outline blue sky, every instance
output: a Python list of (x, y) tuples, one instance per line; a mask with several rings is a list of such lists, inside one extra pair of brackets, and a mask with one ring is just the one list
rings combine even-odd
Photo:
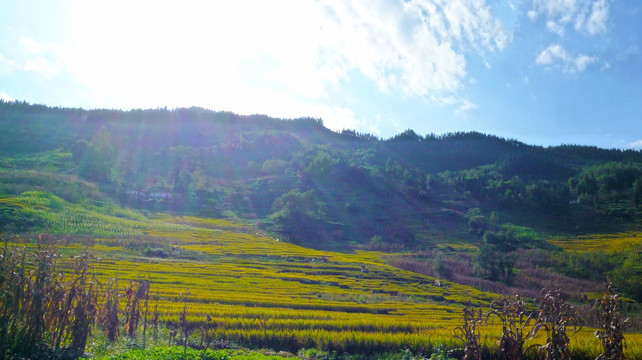
[(255, 1), (0, 1), (0, 98), (52, 105), (91, 108), (141, 108), (197, 106), (246, 114), (258, 113), (287, 118), (307, 116), (323, 119), (326, 126), (336, 130), (348, 128), (386, 138), (410, 128), (421, 134), (474, 130), (541, 145), (577, 144), (626, 149), (642, 149), (642, 4), (637, 1), (586, 0), (491, 0), (333, 1), (329, 0)]

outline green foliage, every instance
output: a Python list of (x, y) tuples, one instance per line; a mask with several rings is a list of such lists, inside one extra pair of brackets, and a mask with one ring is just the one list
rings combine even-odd
[(616, 269), (620, 261), (617, 256), (603, 252), (595, 253), (584, 253), (573, 252), (569, 253), (562, 253), (555, 255), (555, 264), (556, 270), (569, 276), (585, 279), (600, 280), (604, 279), (605, 275)]
[(433, 260), (433, 268), (438, 278), (449, 278), (451, 274), (451, 271), (446, 262), (445, 257), (443, 253), (439, 251), (436, 255)]
[(514, 259), (508, 252), (514, 251), (518, 245), (515, 238), (511, 233), (503, 232), (497, 232), (487, 231), (483, 237), (479, 252), (475, 259), (479, 274), (483, 277), (492, 281), (501, 281), (507, 284), (511, 284), (513, 279), (513, 273)]
[(639, 302), (642, 302), (642, 251), (638, 249), (629, 253), (620, 267), (613, 270), (611, 273), (613, 284), (616, 288), (624, 294)]
[[(298, 356), (305, 360), (384, 360), (424, 360), (425, 358), (415, 355), (407, 349), (402, 351), (394, 352), (389, 352), (370, 354), (359, 354), (341, 353), (334, 351), (326, 351), (315, 349), (305, 349), (298, 352)], [(451, 360), (448, 358), (444, 358), (444, 360)]]
[(305, 170), (309, 174), (314, 177), (321, 177), (328, 176), (331, 171), (338, 162), (326, 151), (322, 150), (318, 150), (314, 156), (310, 160)]
[(288, 165), (288, 164), (285, 160), (277, 159), (268, 159), (263, 162), (262, 167), (262, 172), (268, 175), (280, 175), (284, 173)]
[(635, 181), (632, 186), (632, 198), (633, 204), (637, 207), (641, 206), (642, 204), (642, 176), (637, 176)]
[(153, 221), (136, 212), (129, 209), (124, 209), (110, 202), (100, 203), (96, 205), (87, 202), (81, 203), (70, 203), (48, 192), (36, 191), (22, 193), (18, 196), (9, 198), (0, 198), (0, 217), (4, 230), (16, 233), (21, 231), (38, 232), (45, 232), (70, 235), (86, 235), (116, 237), (124, 237), (136, 235), (142, 235), (144, 231), (155, 230), (166, 230), (173, 231), (186, 228), (182, 225)]
[(639, 206), (642, 194), (642, 183), (640, 180), (642, 177), (642, 165), (638, 163), (610, 162), (586, 168), (578, 175), (568, 180), (571, 193), (583, 202), (592, 203), (597, 207), (603, 210), (606, 210), (615, 215), (621, 217), (624, 210), (618, 202), (623, 202), (628, 205), (635, 207)]
[[(222, 350), (215, 351), (213, 350), (209, 350), (203, 351), (190, 348), (186, 351), (181, 347), (154, 347), (147, 349), (133, 349), (120, 354), (99, 358), (102, 360), (182, 360), (220, 360), (237, 359), (237, 357), (230, 356), (228, 351)], [(249, 360), (254, 358), (248, 357), (245, 357)], [(262, 358), (258, 357), (254, 359), (258, 360)]]
[(85, 178), (99, 182), (106, 182), (110, 180), (112, 166), (115, 154), (115, 150), (111, 143), (111, 136), (106, 128), (102, 127), (85, 149), (78, 154), (79, 174)]
[(451, 351), (450, 351), (442, 345), (440, 345), (435, 348), (430, 357), (429, 360), (455, 360), (455, 358), (450, 355)]
[(13, 195), (19, 195), (25, 192), (34, 191), (38, 191), (52, 193), (67, 201), (76, 203), (90, 201), (103, 201), (106, 197), (95, 184), (81, 180), (72, 175), (30, 170), (24, 171), (0, 171), (0, 194)]
[(308, 242), (314, 239), (327, 239), (331, 230), (329, 225), (324, 221), (325, 215), (325, 206), (317, 197), (314, 191), (301, 192), (297, 190), (293, 190), (278, 198), (275, 202), (276, 211), (271, 217), (274, 223), (275, 230), (287, 237), (290, 240), (296, 243)]
[(480, 208), (470, 208), (467, 215), (468, 217), (468, 221), (469, 231), (477, 235), (483, 235), (485, 231), (489, 228), (488, 220), (481, 212)]
[[(427, 233), (444, 235), (470, 228), (469, 240), (483, 234), (494, 212), (503, 220), (541, 230), (565, 231), (595, 226), (595, 218), (604, 224), (639, 221), (639, 213), (633, 210), (640, 202), (640, 165), (642, 157), (638, 152), (571, 146), (543, 148), (476, 132), (421, 136), (410, 129), (387, 141), (348, 130), (337, 133), (324, 128), (317, 119), (280, 120), (258, 115), (244, 116), (196, 108), (119, 111), (48, 108), (44, 106), (3, 102), (0, 106), (0, 168), (16, 170), (38, 170), (46, 181), (28, 186), (14, 175), (0, 174), (0, 192), (13, 195), (32, 190), (48, 191), (68, 201), (78, 202), (97, 193), (73, 175), (99, 184), (102, 192), (121, 204), (149, 211), (167, 211), (204, 216), (223, 216), (265, 220), (283, 208), (281, 203), (289, 192), (314, 193), (321, 212), (304, 218), (311, 226), (274, 228), (280, 235), (303, 240), (316, 233), (344, 246), (347, 240), (363, 244), (377, 234), (388, 243), (407, 248), (428, 242)], [(469, 225), (452, 218), (476, 208), (481, 211), (468, 217)], [(5, 182), (12, 176), (17, 181)]]

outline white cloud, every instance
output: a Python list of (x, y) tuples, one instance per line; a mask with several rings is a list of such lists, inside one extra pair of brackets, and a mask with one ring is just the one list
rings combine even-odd
[(549, 66), (553, 65), (561, 61), (563, 71), (571, 73), (580, 72), (585, 70), (589, 65), (597, 61), (597, 57), (593, 57), (581, 54), (575, 57), (571, 55), (559, 44), (555, 44), (550, 46), (541, 52), (536, 59), (536, 63), (540, 65)]
[(51, 76), (59, 74), (61, 70), (61, 66), (58, 64), (54, 64), (49, 61), (42, 58), (38, 58), (36, 59), (27, 61), (22, 68), (26, 71), (30, 71), (42, 74), (46, 76)]
[(587, 67), (589, 65), (597, 61), (597, 57), (591, 57), (584, 55), (580, 55), (573, 59), (573, 62), (578, 72), (584, 71)]
[(0, 91), (0, 99), (6, 102), (11, 102), (16, 100), (5, 92), (4, 91)]
[(527, 10), (527, 15), (531, 21), (535, 21), (537, 19), (538, 15), (537, 11), (533, 10), (529, 10), (528, 12)]
[(39, 42), (32, 38), (26, 37), (21, 37), (19, 40), (19, 45), (30, 52), (38, 54), (44, 52), (50, 51), (55, 49), (56, 45), (51, 43), (47, 44), (43, 44)]
[(5, 57), (0, 52), (0, 73), (9, 73), (12, 71), (17, 68), (15, 61), (8, 59)]
[(465, 114), (467, 112), (471, 110), (477, 109), (478, 107), (476, 104), (466, 99), (465, 99), (461, 101), (461, 103), (455, 112), (456, 115), (461, 116)]
[(308, 111), (315, 113), (324, 120), (324, 125), (328, 128), (337, 131), (345, 129), (361, 129), (366, 128), (365, 122), (357, 120), (352, 110), (344, 107), (333, 107), (322, 105)]
[(565, 61), (569, 58), (565, 50), (559, 45), (552, 45), (540, 53), (536, 60), (537, 63), (541, 65), (548, 65), (552, 63), (556, 59), (560, 59)]
[(642, 149), (642, 139), (635, 141), (630, 143), (629, 146), (632, 148), (638, 149)]
[[(26, 54), (18, 61), (10, 61), (9, 64), (14, 68), (26, 71), (38, 73), (48, 77), (59, 74), (62, 70), (63, 66), (61, 62), (59, 50), (59, 45), (52, 43), (43, 44), (32, 38), (26, 37), (20, 37), (18, 42), (21, 48), (26, 50)], [(0, 54), (0, 61), (4, 60)]]
[(577, 31), (584, 34), (593, 35), (606, 32), (606, 24), (608, 20), (609, 10), (609, 6), (606, 0), (531, 0), (531, 9), (527, 11), (528, 18), (532, 21), (536, 21), (541, 16), (545, 17), (547, 29), (563, 37), (567, 28), (571, 26)]
[(606, 22), (608, 18), (609, 10), (606, 0), (599, 0), (601, 1), (596, 1), (593, 5), (591, 14), (586, 24), (586, 29), (590, 34), (594, 34), (606, 31)]
[(353, 69), (358, 70), (371, 79), (384, 91), (402, 89), (408, 96), (430, 96), (440, 92), (452, 92), (458, 89), (466, 75), (465, 51), (474, 50), (480, 52), (502, 50), (509, 40), (498, 20), (493, 17), (489, 7), (482, 1), (469, 1), (461, 0), (445, 2), (433, 0), (412, 0), (405, 3), (360, 1), (350, 2), (328, 0), (321, 2), (321, 7), (329, 20), (323, 24), (323, 31), (330, 40), (328, 46), (335, 57), (334, 62), (343, 65), (343, 75)]
[(561, 24), (552, 20), (548, 20), (550, 21), (547, 21), (546, 25), (549, 30), (550, 31), (559, 35), (559, 36), (563, 36), (565, 32), (565, 27)]

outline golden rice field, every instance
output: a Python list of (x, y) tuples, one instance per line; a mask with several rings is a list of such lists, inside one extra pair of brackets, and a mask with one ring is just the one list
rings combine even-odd
[(468, 299), (479, 305), (487, 303), (494, 295), (445, 281), (435, 287), (433, 278), (399, 270), (385, 264), (378, 253), (362, 252), (347, 254), (317, 251), (278, 241), (267, 236), (231, 231), (194, 227), (184, 232), (149, 231), (146, 235), (164, 239), (170, 237), (178, 241), (180, 248), (210, 255), (209, 261), (195, 261), (153, 258), (138, 256), (125, 260), (110, 260), (110, 252), (123, 252), (122, 247), (97, 244), (92, 250), (103, 258), (97, 272), (106, 277), (117, 277), (122, 282), (143, 278), (151, 280), (153, 296), (159, 300), (160, 320), (174, 323), (183, 309), (184, 294), (188, 292), (188, 319), (193, 323), (204, 323), (207, 314), (218, 324), (217, 335), (230, 339), (284, 348), (317, 347), (336, 350), (428, 349), (430, 343), (441, 342), (452, 343), (452, 330), (458, 322), (461, 307)]
[(589, 252), (604, 252), (609, 253), (622, 252), (640, 247), (642, 244), (642, 232), (636, 231), (623, 232), (612, 234), (593, 234), (580, 236), (572, 238), (558, 238), (551, 240), (551, 243), (560, 247), (566, 251)]
[[(103, 277), (117, 277), (122, 284), (141, 278), (151, 280), (154, 305), (157, 299), (161, 322), (177, 323), (187, 295), (188, 321), (195, 327), (205, 323), (208, 315), (216, 325), (214, 331), (219, 337), (250, 344), (289, 350), (314, 347), (330, 350), (359, 352), (409, 349), (418, 351), (430, 349), (435, 344), (457, 345), (452, 332), (459, 323), (461, 310), (467, 300), (478, 306), (486, 306), (496, 295), (446, 281), (437, 287), (433, 278), (393, 268), (383, 261), (379, 252), (338, 253), (313, 250), (282, 242), (254, 232), (249, 228), (242, 228), (243, 232), (215, 229), (214, 222), (204, 223), (204, 228), (195, 227), (200, 222), (190, 219), (191, 225), (184, 231), (148, 230), (146, 236), (173, 240), (171, 245), (181, 249), (206, 254), (206, 260), (148, 258), (136, 253), (123, 260), (122, 254), (128, 251), (113, 240), (99, 240), (92, 250), (101, 260), (96, 271)], [(590, 330), (584, 330), (573, 336), (572, 347), (598, 354), (599, 344)], [(627, 335), (629, 358), (642, 357), (642, 334)], [(488, 347), (495, 347), (500, 334), (498, 324), (484, 327), (483, 340)], [(185, 219), (163, 217), (163, 221), (186, 223)], [(222, 228), (230, 229), (229, 224), (221, 223)], [(80, 251), (79, 246), (66, 249)]]
[[(497, 295), (443, 280), (437, 286), (434, 278), (394, 268), (386, 263), (381, 253), (366, 251), (343, 253), (314, 250), (279, 241), (255, 230), (250, 226), (222, 220), (157, 215), (146, 217), (117, 208), (99, 212), (89, 207), (66, 203), (61, 199), (40, 194), (24, 194), (20, 197), (0, 199), (0, 204), (31, 211), (34, 218), (41, 219), (38, 230), (55, 233), (62, 237), (66, 234), (83, 234), (96, 240), (89, 250), (98, 260), (95, 273), (103, 279), (118, 277), (120, 288), (137, 279), (151, 280), (152, 307), (158, 307), (160, 321), (176, 324), (186, 302), (188, 320), (194, 329), (207, 322), (218, 337), (257, 346), (295, 351), (304, 348), (357, 352), (375, 352), (405, 349), (424, 351), (437, 344), (460, 345), (452, 334), (460, 322), (461, 311), (467, 301), (485, 308)], [(599, 354), (601, 346), (589, 328), (572, 335), (571, 346), (578, 353)], [(642, 358), (642, 334), (627, 334), (626, 353), (629, 359)], [(499, 323), (482, 327), (482, 340), (487, 347), (496, 348), (500, 333)], [(559, 246), (572, 251), (581, 242), (584, 250), (593, 240), (598, 248), (602, 237), (555, 240)], [(137, 245), (170, 248), (173, 255), (166, 258), (145, 256)], [(631, 233), (613, 237), (622, 244), (639, 244), (639, 234)], [(82, 245), (71, 244), (59, 247), (62, 254), (69, 256), (84, 250)]]

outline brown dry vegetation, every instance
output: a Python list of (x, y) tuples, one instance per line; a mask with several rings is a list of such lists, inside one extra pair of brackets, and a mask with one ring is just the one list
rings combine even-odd
[(599, 292), (602, 287), (602, 282), (572, 278), (537, 265), (543, 263), (545, 255), (536, 250), (529, 250), (519, 249), (514, 252), (515, 260), (515, 272), (512, 285), (508, 285), (501, 282), (484, 279), (479, 277), (474, 268), (473, 256), (468, 253), (455, 253), (443, 256), (443, 266), (448, 270), (439, 272), (434, 265), (433, 259), (440, 256), (441, 251), (423, 251), (407, 255), (391, 255), (386, 257), (389, 264), (401, 269), (453, 281), (457, 283), (477, 288), (481, 290), (502, 294), (508, 296), (519, 294), (525, 297), (536, 298), (542, 288), (557, 288), (564, 289), (564, 296), (574, 301), (585, 301), (587, 292)]

